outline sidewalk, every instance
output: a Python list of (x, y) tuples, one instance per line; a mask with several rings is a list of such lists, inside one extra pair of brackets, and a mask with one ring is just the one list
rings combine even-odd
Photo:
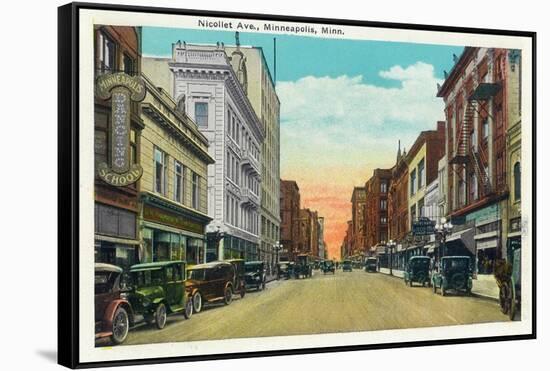
[[(493, 300), (499, 300), (499, 289), (494, 276), (490, 274), (486, 275), (478, 274), (477, 279), (473, 279), (472, 286), (472, 295), (478, 297)], [(402, 278), (404, 272), (400, 270), (393, 269), (392, 273), (394, 277)], [(389, 269), (381, 267), (379, 271), (381, 273), (389, 275)]]
[[(392, 271), (392, 275), (399, 278), (403, 278), (404, 272), (400, 270), (394, 269)], [(380, 273), (388, 274), (388, 276), (390, 272), (389, 268), (386, 268), (380, 267), (379, 270)]]
[(499, 289), (494, 276), (491, 274), (478, 274), (477, 279), (473, 279), (473, 283), (472, 294), (476, 296), (494, 300), (499, 300)]

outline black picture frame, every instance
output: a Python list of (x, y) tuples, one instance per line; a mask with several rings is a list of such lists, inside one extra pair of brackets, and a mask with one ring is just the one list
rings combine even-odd
[[(58, 242), (58, 363), (69, 368), (83, 368), (181, 362), (320, 353), (394, 348), (536, 339), (537, 332), (536, 261), (536, 194), (536, 105), (537, 89), (536, 64), (537, 36), (535, 32), (478, 28), (471, 28), (335, 19), (212, 11), (89, 3), (72, 3), (58, 7)], [(438, 31), (469, 34), (517, 36), (530, 38), (532, 42), (532, 128), (533, 138), (531, 151), (532, 173), (532, 219), (530, 228), (533, 238), (532, 247), (532, 333), (523, 335), (480, 337), (460, 339), (437, 340), (299, 349), (172, 357), (100, 362), (81, 362), (79, 358), (79, 227), (80, 218), (79, 211), (79, 105), (78, 101), (79, 83), (79, 12), (84, 9), (163, 14), (220, 17), (234, 17), (246, 19), (300, 22), (315, 24), (327, 24), (429, 31)]]

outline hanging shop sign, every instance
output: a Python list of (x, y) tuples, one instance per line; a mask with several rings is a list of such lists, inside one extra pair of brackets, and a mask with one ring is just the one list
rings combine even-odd
[(413, 231), (412, 231), (414, 236), (424, 236), (434, 234), (434, 230), (435, 222), (429, 219), (430, 218), (421, 217), (417, 219), (419, 220), (414, 221), (412, 226)]
[(139, 180), (143, 172), (141, 165), (131, 163), (130, 144), (130, 135), (131, 101), (137, 102), (141, 101), (145, 98), (146, 90), (143, 80), (139, 77), (130, 76), (124, 73), (105, 74), (96, 79), (95, 92), (97, 97), (106, 100), (110, 98), (112, 107), (111, 118), (110, 136), (111, 154), (109, 163), (105, 163), (99, 164), (97, 171), (100, 178), (109, 184), (120, 187), (129, 185)]

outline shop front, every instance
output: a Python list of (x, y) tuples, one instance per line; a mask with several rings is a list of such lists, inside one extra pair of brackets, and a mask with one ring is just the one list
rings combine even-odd
[(189, 265), (204, 263), (206, 259), (206, 244), (204, 230), (211, 219), (205, 215), (150, 195), (145, 195), (142, 199), (142, 218), (141, 227), (142, 245), (140, 251), (140, 259), (141, 263), (149, 262), (178, 260), (184, 260)]
[(125, 195), (105, 188), (101, 186), (96, 186), (96, 201), (94, 205), (94, 258), (95, 262), (112, 264), (120, 267), (126, 270), (138, 261), (139, 257), (139, 240), (137, 236), (137, 203), (134, 197)]

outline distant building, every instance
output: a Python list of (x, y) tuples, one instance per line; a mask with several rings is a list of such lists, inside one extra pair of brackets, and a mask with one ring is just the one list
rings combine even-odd
[(327, 253), (326, 247), (326, 243), (324, 240), (324, 217), (320, 216), (318, 219), (319, 231), (318, 236), (319, 252), (318, 256), (321, 258), (325, 258)]
[(366, 200), (365, 212), (366, 244), (370, 251), (374, 249), (380, 244), (384, 245), (388, 240), (388, 195), (390, 182), (392, 177), (392, 173), (391, 169), (375, 169), (372, 176), (365, 184)]
[(409, 206), (408, 202), (409, 190), (409, 168), (405, 148), (402, 153), (399, 144), (396, 163), (392, 169), (392, 176), (389, 189), (388, 198), (388, 229), (389, 239), (401, 243), (407, 236), (410, 230), (409, 225)]
[(319, 234), (318, 213), (309, 209), (301, 209), (299, 213), (298, 224), (299, 233), (298, 246), (298, 253), (304, 254), (308, 254), (312, 256), (319, 256)]
[(282, 246), (281, 257), (285, 257), (290, 260), (298, 251), (298, 244), (299, 234), (298, 221), (300, 209), (300, 193), (299, 188), (296, 182), (292, 180), (280, 180), (280, 215), (281, 223), (280, 232), (281, 230), (280, 242)]
[(366, 207), (366, 192), (365, 187), (354, 187), (351, 199), (352, 207), (352, 223), (353, 233), (351, 242), (352, 246), (353, 255), (365, 253), (367, 249), (366, 240), (365, 207)]

